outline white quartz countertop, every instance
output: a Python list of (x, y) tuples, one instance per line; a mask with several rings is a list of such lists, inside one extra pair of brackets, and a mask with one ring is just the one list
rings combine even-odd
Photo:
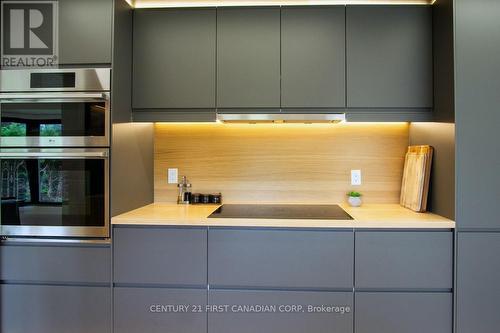
[(366, 204), (361, 207), (355, 208), (342, 204), (341, 207), (355, 219), (353, 220), (279, 219), (218, 218), (207, 218), (211, 213), (219, 207), (219, 205), (179, 205), (168, 203), (154, 203), (125, 213), (112, 218), (112, 225), (136, 225), (198, 227), (259, 227), (282, 228), (330, 228), (397, 229), (401, 228), (412, 229), (455, 229), (455, 222), (441, 216), (430, 213), (417, 213), (396, 204)]

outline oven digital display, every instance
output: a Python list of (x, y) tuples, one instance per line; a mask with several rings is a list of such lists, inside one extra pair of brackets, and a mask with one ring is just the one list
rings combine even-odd
[(74, 72), (67, 72), (65, 73), (31, 73), (30, 86), (32, 88), (75, 88), (76, 76)]

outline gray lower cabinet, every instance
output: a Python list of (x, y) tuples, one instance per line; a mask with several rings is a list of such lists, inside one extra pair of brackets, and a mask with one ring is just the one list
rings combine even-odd
[(353, 254), (354, 244), (353, 231), (337, 231), (281, 230), (237, 229), (210, 229), (208, 240), (208, 274), (209, 284), (216, 286), (237, 286), (262, 287), (297, 288), (303, 287), (312, 288), (353, 288)]
[(364, 292), (355, 294), (355, 333), (362, 333), (452, 333), (453, 309), (453, 298), (451, 293), (399, 293), (395, 292), (367, 293)]
[[(178, 333), (207, 333), (207, 316), (205, 309), (207, 302), (207, 290), (183, 289), (132, 288), (114, 288), (114, 333), (138, 333), (142, 332), (155, 333), (163, 333), (167, 332)], [(187, 306), (186, 311), (179, 311), (180, 305)]]
[(356, 240), (355, 259), (355, 288), (382, 289), (390, 289), (394, 290), (409, 289), (425, 290), (436, 289), (452, 289), (453, 281), (453, 233), (449, 231), (405, 231), (401, 232), (389, 231), (356, 231), (355, 236)]
[(148, 226), (144, 227), (124, 227), (114, 227), (114, 282), (118, 284), (148, 284), (171, 285), (195, 285), (199, 286), (207, 284), (207, 230), (203, 228), (177, 228)]
[(111, 279), (111, 250), (109, 245), (76, 245), (48, 243), (37, 243), (7, 244), (9, 243), (0, 245), (0, 280), (7, 281), (39, 282), (60, 283), (110, 283)]
[[(209, 306), (218, 307), (218, 311), (214, 308), (208, 315), (208, 332), (225, 333), (252, 333), (256, 332), (263, 333), (302, 333), (306, 332), (317, 333), (353, 333), (353, 313), (352, 309), (353, 299), (352, 292), (321, 292), (249, 290), (209, 290)], [(330, 311), (325, 310), (329, 307)]]
[(345, 108), (345, 6), (317, 7), (312, 7), (283, 7), (281, 13), (281, 107), (286, 108)]
[(113, 0), (59, 0), (58, 5), (59, 13), (58, 17), (59, 21), (59, 64), (64, 65), (110, 64), (111, 64), (112, 54)]
[(146, 109), (171, 109), (188, 113), (198, 109), (215, 109), (216, 81), (215, 75), (216, 59), (216, 9), (141, 9), (134, 11), (134, 23), (133, 32), (134, 36), (133, 55), (133, 107), (135, 111)]
[(280, 108), (280, 7), (268, 7), (266, 8), (219, 8), (217, 12), (217, 108)]
[(500, 317), (497, 310), (500, 309), (500, 262), (497, 257), (500, 252), (500, 233), (462, 233), (458, 233), (457, 270), (457, 333), (488, 333), (497, 332), (500, 325)]
[(432, 8), (428, 6), (347, 6), (346, 24), (347, 28), (347, 107), (352, 108), (431, 108), (433, 104), (432, 23)]
[(0, 286), (0, 332), (7, 333), (109, 333), (111, 329), (111, 288), (105, 287), (61, 286), (4, 284)]

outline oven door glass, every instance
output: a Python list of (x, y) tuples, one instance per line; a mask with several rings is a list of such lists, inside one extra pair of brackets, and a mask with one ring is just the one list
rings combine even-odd
[(93, 99), (74, 98), (62, 99), (42, 99), (34, 101), (30, 99), (18, 98), (7, 100), (2, 100), (0, 108), (0, 138), (2, 146), (18, 147), (23, 146), (108, 146), (108, 128), (109, 120), (108, 102), (105, 98)]
[(52, 236), (56, 237), (75, 236), (88, 237), (86, 236), (106, 237), (108, 233), (107, 194), (107, 182), (108, 162), (107, 158), (88, 156), (76, 156), (77, 152), (58, 156), (48, 156), (44, 154), (35, 153), (26, 157), (19, 156), (5, 155), (5, 148), (0, 155), (1, 185), (1, 222), (3, 235), (34, 236)]

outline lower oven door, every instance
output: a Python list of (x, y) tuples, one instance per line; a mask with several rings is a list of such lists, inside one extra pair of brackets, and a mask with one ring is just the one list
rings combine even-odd
[(51, 237), (109, 237), (109, 168), (108, 149), (91, 148), (83, 149), (0, 149), (1, 209), (1, 216), (0, 223), (2, 236)]

